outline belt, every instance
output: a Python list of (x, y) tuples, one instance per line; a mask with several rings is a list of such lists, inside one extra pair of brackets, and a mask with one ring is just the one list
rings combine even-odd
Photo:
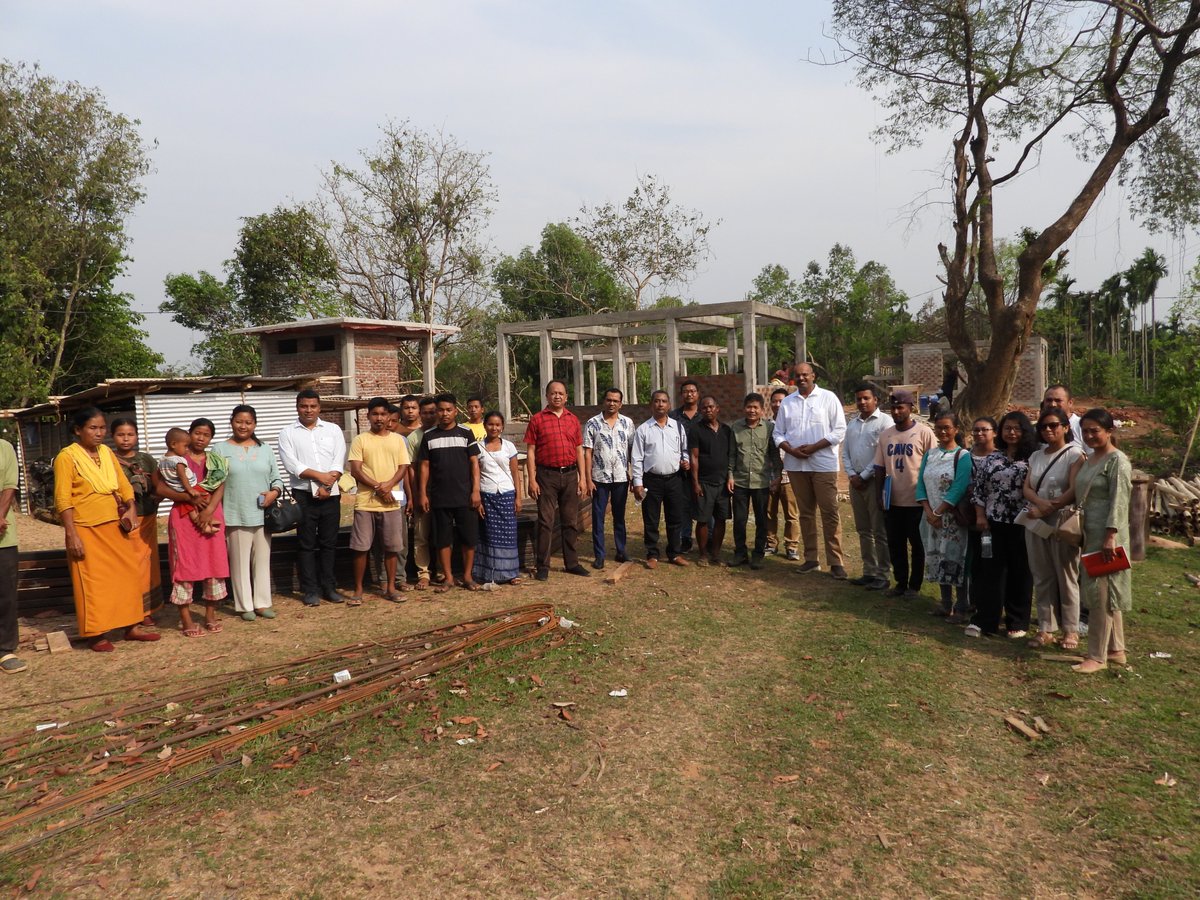
[(684, 473), (679, 469), (678, 471), (670, 473), (658, 473), (650, 471), (644, 473), (644, 477), (667, 478), (672, 478)]
[(553, 472), (564, 473), (578, 470), (577, 469), (577, 464), (572, 464), (565, 466), (552, 466), (537, 464), (536, 468), (542, 470), (555, 471)]

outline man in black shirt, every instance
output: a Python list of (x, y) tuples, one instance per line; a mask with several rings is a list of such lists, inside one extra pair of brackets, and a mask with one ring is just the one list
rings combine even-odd
[(700, 402), (698, 422), (689, 429), (689, 450), (692, 462), (690, 467), (693, 516), (695, 520), (698, 551), (698, 565), (705, 566), (719, 561), (727, 521), (731, 516), (730, 494), (727, 488), (729, 462), (733, 443), (732, 430), (718, 419), (719, 407), (714, 397), (707, 396)]
[(457, 400), (451, 393), (436, 396), (437, 428), (424, 431), (419, 455), (420, 477), (419, 494), (421, 511), (431, 513), (432, 525), (431, 545), (437, 549), (440, 569), (447, 579), (433, 590), (437, 594), (448, 590), (452, 571), (451, 553), (454, 537), (457, 533), (463, 556), (463, 587), (472, 591), (480, 589), (472, 574), (481, 503), (480, 493), (479, 448), (473, 435), (467, 428), (457, 425)]

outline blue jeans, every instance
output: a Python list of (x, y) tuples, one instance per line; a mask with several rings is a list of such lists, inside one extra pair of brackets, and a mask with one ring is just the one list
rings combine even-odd
[(629, 490), (629, 482), (604, 483), (595, 481), (595, 491), (592, 498), (592, 525), (594, 557), (598, 560), (604, 560), (606, 555), (605, 545), (604, 524), (605, 513), (610, 500), (612, 505), (614, 539), (616, 556), (626, 557), (626, 526), (625, 522), (626, 506)]

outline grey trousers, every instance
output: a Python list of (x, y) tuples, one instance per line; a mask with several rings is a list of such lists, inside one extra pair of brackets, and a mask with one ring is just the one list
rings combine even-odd
[(1109, 654), (1124, 653), (1126, 648), (1123, 627), (1123, 613), (1119, 610), (1111, 609), (1108, 599), (1108, 577), (1102, 577), (1095, 580), (1100, 599), (1089, 608), (1088, 657), (1098, 662), (1107, 663)]
[(272, 607), (272, 597), (270, 567), (270, 537), (262, 526), (252, 527), (226, 526), (226, 538), (230, 569), (230, 581), (232, 586), (235, 608), (238, 613), (251, 612), (257, 609), (264, 609)]
[(1053, 633), (1061, 627), (1065, 633), (1078, 633), (1080, 611), (1079, 550), (1055, 538), (1041, 538), (1026, 530), (1025, 536), (1029, 566), (1033, 576), (1039, 631)]
[(860, 544), (864, 576), (879, 579), (889, 578), (890, 570), (890, 559), (884, 513), (876, 499), (874, 481), (867, 481), (861, 490), (857, 490), (851, 486), (850, 499), (856, 530)]

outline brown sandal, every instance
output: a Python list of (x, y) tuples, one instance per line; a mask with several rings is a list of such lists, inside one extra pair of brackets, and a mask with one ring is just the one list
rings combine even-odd
[(1029, 641), (1029, 647), (1037, 649), (1052, 646), (1056, 643), (1056, 638), (1054, 634), (1049, 632), (1039, 632), (1038, 635)]
[(1073, 650), (1078, 648), (1079, 644), (1078, 635), (1075, 633), (1067, 633), (1064, 637), (1061, 643), (1061, 648), (1065, 650)]

